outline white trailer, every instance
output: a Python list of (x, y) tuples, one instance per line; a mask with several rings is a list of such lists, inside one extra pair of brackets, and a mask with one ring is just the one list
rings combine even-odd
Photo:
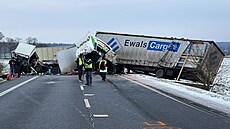
[(76, 58), (76, 55), (77, 47), (72, 47), (74, 48), (68, 48), (70, 49), (63, 50), (56, 52), (57, 61), (62, 75), (63, 74), (64, 74), (71, 71), (78, 68), (77, 67), (77, 66), (75, 62)]
[(156, 73), (157, 78), (158, 77), (183, 78), (199, 81), (205, 81), (210, 84), (212, 83), (220, 66), (224, 56), (223, 52), (219, 49), (215, 42), (211, 41), (196, 40), (184, 39), (173, 38), (150, 36), (145, 35), (127, 34), (97, 31), (96, 36), (108, 44), (113, 50), (117, 56), (114, 61), (114, 71), (121, 72), (125, 68), (132, 70), (140, 70), (146, 72), (151, 72)]
[(73, 46), (58, 46), (56, 47), (36, 47), (36, 53), (38, 54), (39, 58), (39, 60), (43, 62), (44, 63), (49, 63), (56, 64), (56, 60), (57, 60), (56, 56), (56, 52), (63, 50), (65, 50)]

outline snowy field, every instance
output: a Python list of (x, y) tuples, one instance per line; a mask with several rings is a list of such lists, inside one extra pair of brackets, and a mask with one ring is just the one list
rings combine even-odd
[(192, 101), (211, 108), (216, 110), (221, 111), (228, 114), (229, 117), (230, 115), (230, 97), (222, 95), (208, 91), (193, 87), (177, 83), (173, 80), (161, 79), (151, 76), (140, 74), (126, 74), (128, 75), (123, 75), (123, 77), (129, 79), (134, 80), (140, 83), (140, 84), (144, 84), (166, 92)]
[(226, 96), (230, 97), (230, 57), (226, 57), (226, 59), (225, 57), (220, 68), (216, 78), (215, 79), (213, 87), (211, 90), (213, 92)]

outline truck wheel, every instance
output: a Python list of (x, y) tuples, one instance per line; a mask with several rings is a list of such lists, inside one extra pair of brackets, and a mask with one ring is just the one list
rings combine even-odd
[(35, 70), (39, 73), (43, 72), (42, 71), (42, 67), (38, 66), (34, 68), (36, 69)]
[(164, 76), (164, 70), (160, 69), (159, 68), (156, 72), (156, 76), (159, 78), (163, 78)]

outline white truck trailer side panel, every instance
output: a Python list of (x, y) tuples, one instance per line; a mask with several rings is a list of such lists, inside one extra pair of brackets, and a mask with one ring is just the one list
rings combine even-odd
[(97, 34), (96, 36), (106, 42), (113, 50), (117, 55), (116, 61), (120, 64), (145, 65), (143, 66), (162, 66), (171, 68), (176, 66), (176, 65), (179, 60), (179, 59), (186, 49), (190, 43), (189, 41), (174, 40), (159, 38), (131, 35), (133, 36), (119, 34), (103, 33), (102, 34), (98, 33)]
[(76, 54), (77, 48), (75, 47), (73, 48), (71, 48), (69, 49), (56, 52), (56, 54), (59, 66), (62, 74), (66, 74), (65, 73), (73, 70), (77, 68), (77, 64), (75, 62), (76, 58)]
[(44, 60), (56, 60), (56, 52), (60, 51), (61, 50), (65, 50), (70, 47), (65, 47), (67, 46), (63, 47), (38, 47), (37, 46), (36, 51), (39, 57), (39, 60), (43, 61)]

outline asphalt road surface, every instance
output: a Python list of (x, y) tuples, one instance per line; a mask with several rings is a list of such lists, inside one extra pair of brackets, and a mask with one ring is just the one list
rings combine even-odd
[(93, 75), (93, 86), (85, 86), (81, 83), (79, 83), (76, 76), (24, 76), (0, 84), (0, 129), (230, 129), (230, 119), (219, 114), (209, 112), (178, 101), (135, 83), (115, 75), (111, 76), (108, 76), (108, 80), (102, 81), (99, 75)]

